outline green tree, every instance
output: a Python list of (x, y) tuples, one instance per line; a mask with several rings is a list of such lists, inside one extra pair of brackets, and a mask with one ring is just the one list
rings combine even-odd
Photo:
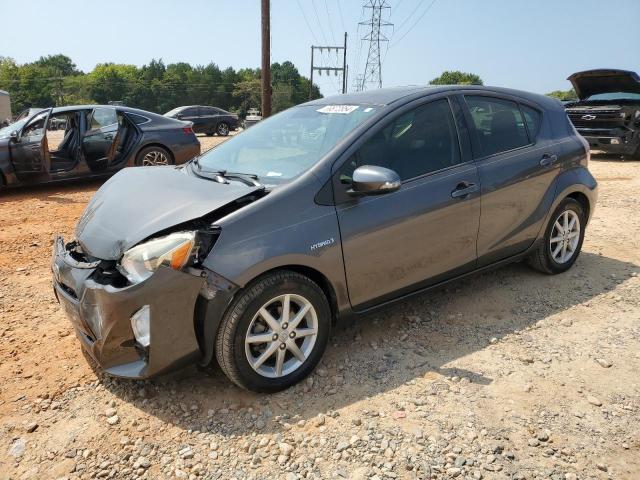
[(483, 85), (482, 79), (476, 74), (457, 71), (444, 71), (440, 76), (431, 80), (428, 84), (435, 85)]
[(236, 111), (241, 116), (245, 116), (249, 108), (260, 108), (261, 102), (261, 83), (259, 79), (252, 78), (254, 79), (243, 80), (236, 84), (232, 94), (238, 101)]
[[(40, 57), (37, 61), (20, 65), (9, 57), (0, 57), (0, 89), (10, 91), (14, 112), (33, 106), (41, 107), (119, 101), (131, 106), (162, 113), (179, 106), (197, 104), (212, 105), (244, 115), (249, 107), (259, 107), (261, 98), (260, 69), (245, 68), (237, 70), (230, 67), (223, 70), (214, 63), (194, 66), (183, 62), (165, 65), (162, 59), (152, 59), (147, 65), (139, 66), (109, 63), (98, 64), (90, 73), (82, 73), (68, 56), (59, 54)], [(306, 101), (311, 90), (311, 98), (321, 97), (317, 85), (310, 86), (309, 79), (300, 75), (293, 62), (286, 61), (272, 64), (273, 111), (276, 112)]]
[(109, 63), (96, 65), (93, 71), (88, 74), (89, 89), (90, 95), (97, 103), (105, 104), (111, 101), (124, 101), (126, 104), (129, 99), (128, 96), (137, 83), (137, 77), (138, 69), (133, 65), (129, 65)]
[(50, 73), (55, 74), (58, 76), (63, 77), (74, 75), (78, 75), (83, 73), (76, 69), (76, 64), (68, 57), (62, 54), (42, 56), (32, 64), (41, 68), (48, 69)]
[(577, 100), (578, 98), (575, 91), (572, 87), (571, 89), (563, 91), (564, 90), (556, 90), (545, 94), (550, 97), (556, 98), (559, 100), (564, 101)]

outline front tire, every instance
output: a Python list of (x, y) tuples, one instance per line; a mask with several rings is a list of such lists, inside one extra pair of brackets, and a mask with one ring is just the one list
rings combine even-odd
[(529, 265), (533, 268), (547, 274), (558, 274), (569, 270), (578, 258), (583, 243), (586, 224), (586, 216), (583, 206), (573, 198), (565, 198), (552, 214), (542, 242), (529, 258)]
[(315, 367), (321, 358), (328, 342), (331, 325), (331, 311), (326, 297), (318, 285), (306, 276), (290, 271), (281, 271), (265, 275), (250, 284), (233, 303), (223, 318), (217, 335), (215, 349), (219, 365), (229, 379), (242, 388), (258, 392), (275, 392), (291, 387), (306, 377)]

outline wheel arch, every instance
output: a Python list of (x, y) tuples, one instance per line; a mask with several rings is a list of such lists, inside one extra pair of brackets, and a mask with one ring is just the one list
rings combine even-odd
[(587, 168), (580, 167), (566, 171), (559, 175), (557, 182), (557, 189), (555, 199), (549, 210), (549, 214), (555, 210), (561, 201), (569, 197), (574, 199), (580, 203), (586, 211), (586, 224), (591, 217), (595, 208), (598, 195), (598, 184)]
[(334, 287), (326, 276), (316, 268), (298, 264), (285, 264), (261, 272), (246, 283), (240, 288), (231, 288), (232, 292), (222, 308), (208, 308), (208, 301), (203, 296), (198, 297), (194, 313), (194, 328), (202, 353), (201, 365), (208, 365), (213, 359), (215, 355), (215, 340), (223, 318), (241, 293), (251, 284), (267, 275), (285, 271), (294, 272), (307, 277), (317, 284), (327, 298), (331, 312), (331, 319), (332, 327), (336, 324), (340, 310), (338, 306), (338, 298)]
[(579, 191), (575, 191), (567, 195), (565, 198), (572, 198), (579, 202), (585, 211), (586, 219), (590, 218), (591, 207), (589, 199), (585, 194)]
[(332, 324), (335, 324), (338, 316), (338, 305), (337, 296), (333, 286), (327, 277), (317, 269), (307, 266), (295, 264), (290, 264), (273, 268), (264, 272), (251, 281), (254, 281), (260, 277), (280, 271), (292, 271), (307, 277), (316, 283), (324, 293), (330, 305), (332, 317)]

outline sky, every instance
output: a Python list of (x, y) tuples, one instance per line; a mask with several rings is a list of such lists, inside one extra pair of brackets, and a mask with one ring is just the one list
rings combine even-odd
[[(424, 84), (445, 70), (460, 70), (479, 74), (486, 85), (504, 86), (541, 93), (571, 88), (566, 76), (577, 71), (595, 68), (617, 68), (640, 71), (638, 28), (640, 21), (640, 0), (388, 0), (384, 18), (395, 25), (382, 29), (389, 41), (382, 44), (382, 68), (383, 86)], [(30, 62), (43, 55), (62, 53), (70, 57), (82, 71), (89, 71), (98, 63), (110, 62), (142, 65), (160, 57), (165, 63), (186, 62), (196, 65), (213, 62), (222, 67), (258, 67), (260, 63), (260, 0), (32, 0), (26, 1), (0, 0), (0, 55), (12, 57), (19, 63)], [(342, 45), (345, 30), (348, 34), (349, 91), (357, 74), (363, 74), (369, 46), (359, 39), (367, 33), (367, 27), (358, 26), (371, 12), (361, 6), (369, 0), (272, 0), (271, 9), (272, 62), (292, 61), (303, 75), (309, 76), (311, 45)], [(325, 96), (339, 93), (341, 78), (316, 75), (314, 79)], [(323, 54), (321, 59), (324, 66), (338, 66), (335, 52), (331, 55)]]

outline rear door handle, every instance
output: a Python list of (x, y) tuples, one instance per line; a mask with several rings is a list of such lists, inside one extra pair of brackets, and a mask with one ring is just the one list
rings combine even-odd
[(466, 197), (472, 193), (478, 192), (479, 188), (475, 183), (464, 181), (459, 183), (456, 187), (451, 193), (451, 198), (462, 198)]
[(541, 166), (545, 167), (553, 165), (558, 159), (557, 155), (553, 154), (545, 153), (539, 163)]

